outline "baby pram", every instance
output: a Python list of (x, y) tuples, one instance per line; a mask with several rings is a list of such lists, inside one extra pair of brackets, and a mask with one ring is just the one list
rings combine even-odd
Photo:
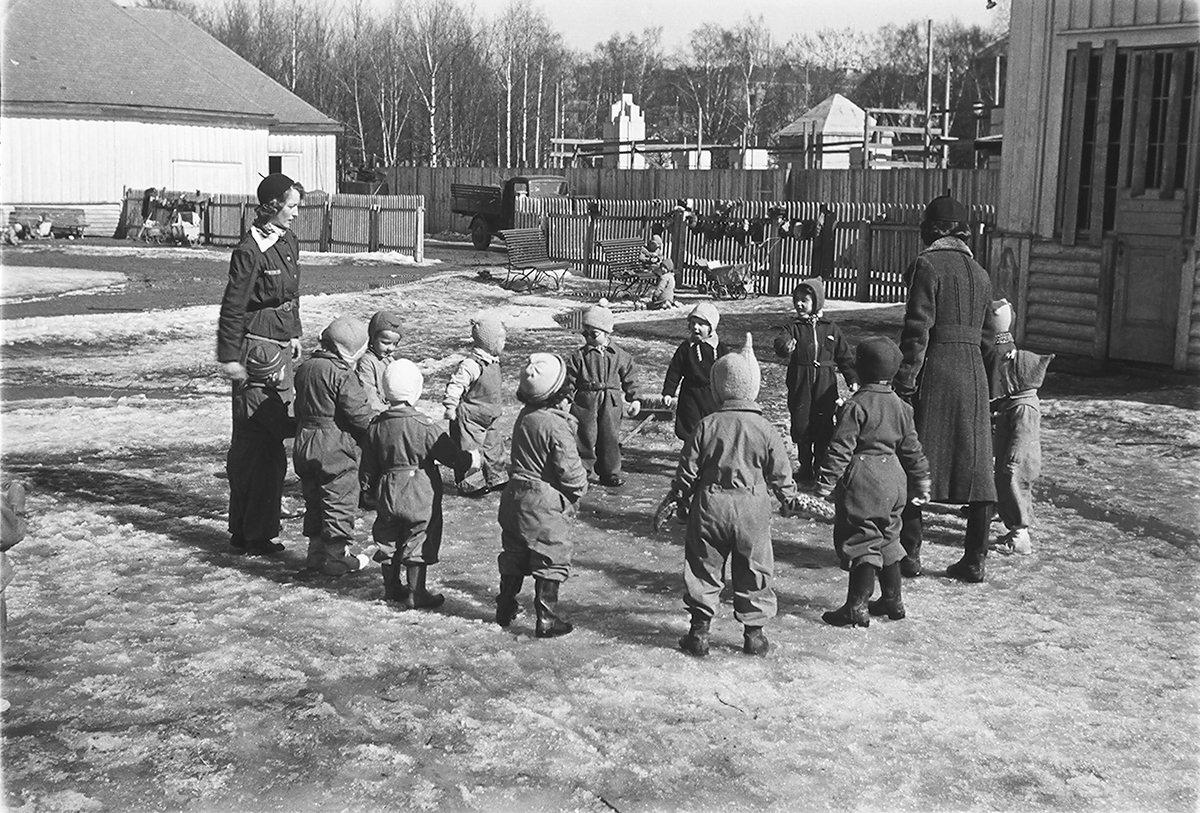
[(751, 264), (746, 263), (727, 265), (710, 265), (704, 268), (705, 276), (699, 287), (700, 293), (708, 293), (715, 299), (745, 299), (750, 293), (753, 286)]

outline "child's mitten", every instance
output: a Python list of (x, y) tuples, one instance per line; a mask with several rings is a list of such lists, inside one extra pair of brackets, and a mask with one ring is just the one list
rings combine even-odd
[(672, 490), (661, 500), (653, 515), (652, 526), (655, 531), (661, 531), (668, 523), (672, 515), (676, 513), (677, 509), (678, 495)]
[(626, 407), (626, 414), (630, 417), (635, 417), (641, 412), (641, 401), (635, 400), (628, 403)]
[(787, 517), (798, 517), (822, 520), (832, 520), (834, 516), (834, 508), (832, 504), (821, 498), (809, 494), (801, 493), (782, 504), (781, 513)]

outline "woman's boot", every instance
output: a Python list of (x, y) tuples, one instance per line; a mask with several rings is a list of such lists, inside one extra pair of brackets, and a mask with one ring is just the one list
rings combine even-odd
[(851, 570), (846, 603), (840, 609), (823, 613), (821, 618), (827, 623), (835, 626), (868, 627), (870, 623), (870, 616), (868, 610), (868, 603), (874, 588), (875, 576), (875, 566), (861, 564)]
[(709, 655), (710, 646), (709, 639), (711, 619), (703, 614), (693, 611), (691, 617), (691, 624), (688, 634), (679, 639), (679, 647), (689, 654), (699, 657)]
[(946, 575), (967, 583), (981, 583), (985, 581), (985, 566), (988, 549), (988, 540), (994, 509), (994, 502), (971, 502), (968, 507), (967, 529), (963, 557), (957, 562), (947, 568)]
[(923, 543), (923, 515), (921, 507), (907, 504), (902, 513), (901, 543), (906, 552), (906, 556), (900, 563), (901, 574), (905, 577), (914, 578), (923, 575), (923, 568), (920, 556)]
[(881, 599), (868, 602), (869, 615), (878, 616), (886, 615), (892, 620), (902, 620), (906, 615), (901, 596), (902, 575), (900, 569), (900, 562), (896, 562), (881, 569), (879, 575)]
[(535, 606), (537, 617), (536, 636), (540, 638), (556, 637), (568, 634), (573, 630), (573, 625), (561, 618), (556, 612), (559, 587), (559, 582), (535, 578)]
[(441, 606), (446, 598), (441, 594), (429, 593), (426, 586), (427, 565), (423, 564), (406, 565), (406, 577), (409, 592), (406, 601), (406, 606), (410, 609), (431, 609)]
[(517, 597), (523, 585), (524, 576), (514, 575), (500, 575), (500, 591), (496, 601), (496, 610), (495, 621), (501, 627), (508, 627), (511, 623), (520, 613), (520, 606)]

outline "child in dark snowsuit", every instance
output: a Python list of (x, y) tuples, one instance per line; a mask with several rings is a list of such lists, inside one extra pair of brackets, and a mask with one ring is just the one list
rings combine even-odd
[[(427, 566), (438, 563), (443, 531), (442, 482), (438, 464), (470, 468), (478, 453), (465, 452), (432, 420), (414, 409), (423, 388), (423, 375), (412, 361), (403, 358), (393, 361), (385, 371), (383, 385), (389, 408), (377, 416), (369, 426), (361, 467), (363, 483), (373, 495), (377, 513), (372, 534), (379, 551), (375, 556), (382, 566), (385, 600), (404, 603), (408, 609), (427, 609), (441, 606), (445, 596), (428, 592), (426, 584)], [(406, 586), (400, 586), (401, 566), (405, 569)]]
[(462, 361), (447, 385), (443, 402), (445, 419), (450, 421), (450, 436), (463, 450), (478, 450), (482, 457), (482, 470), (468, 482), (466, 466), (456, 466), (454, 474), (459, 493), (465, 496), (480, 496), (503, 487), (505, 480), (502, 457), (503, 445), (498, 423), (503, 411), (503, 399), (500, 360), (506, 341), (505, 327), (497, 316), (490, 314), (482, 314), (471, 320), (473, 348), (469, 356)]
[(264, 342), (251, 344), (245, 359), (248, 379), (234, 388), (233, 438), (228, 452), (226, 469), (229, 485), (229, 527), (232, 548), (236, 551), (257, 555), (269, 555), (283, 550), (283, 545), (273, 541), (281, 532), (280, 514), (287, 461), (283, 440), (296, 434), (295, 422), (279, 388), (284, 386), (288, 353), (280, 347)]
[(566, 358), (568, 386), (574, 394), (571, 411), (578, 421), (579, 454), (590, 476), (595, 471), (601, 485), (619, 488), (625, 481), (621, 468), (622, 463), (619, 443), (619, 426), (624, 413), (635, 417), (640, 411), (641, 403), (636, 399), (635, 364), (630, 353), (610, 342), (615, 324), (612, 312), (604, 306), (592, 306), (584, 312), (582, 333), (586, 344)]
[(791, 435), (797, 446), (798, 468), (795, 476), (798, 482), (812, 481), (822, 465), (829, 440), (833, 433), (838, 397), (835, 365), (852, 392), (857, 386), (851, 349), (837, 325), (822, 315), (825, 301), (823, 280), (817, 278), (803, 280), (794, 287), (792, 299), (797, 318), (781, 330), (773, 343), (777, 356), (787, 359), (787, 398), (791, 424)]
[(718, 410), (702, 419), (684, 446), (672, 490), (678, 497), (680, 514), (688, 517), (685, 544), (685, 603), (691, 614), (690, 632), (679, 640), (680, 647), (691, 655), (704, 656), (709, 652), (710, 623), (719, 605), (726, 560), (731, 560), (735, 618), (744, 625), (744, 652), (763, 656), (770, 647), (761, 627), (776, 614), (777, 600), (770, 583), (773, 576), (773, 550), (770, 530), (772, 494), (786, 507), (797, 497), (783, 440), (755, 401), (760, 390), (761, 374), (748, 333), (744, 349), (719, 358), (711, 369), (712, 386), (720, 405)]
[[(821, 617), (834, 626), (869, 626), (869, 616), (886, 614), (895, 621), (906, 617), (901, 595), (900, 562), (906, 554), (900, 540), (902, 513), (911, 492), (914, 506), (929, 502), (930, 468), (916, 434), (913, 409), (892, 391), (891, 382), (903, 359), (898, 345), (883, 337), (862, 341), (856, 349), (856, 366), (861, 388), (843, 405), (815, 491), (835, 503), (834, 544), (840, 560), (850, 573), (846, 605)], [(881, 589), (880, 602), (869, 602), (878, 570)]]
[(680, 440), (686, 441), (702, 418), (716, 410), (718, 405), (710, 385), (710, 371), (715, 360), (729, 352), (729, 347), (718, 340), (716, 331), (720, 316), (714, 304), (703, 302), (694, 307), (688, 317), (689, 339), (679, 345), (669, 364), (662, 390), (666, 406), (675, 405), (675, 433)]
[(565, 361), (555, 354), (534, 353), (521, 373), (517, 396), (525, 405), (513, 427), (508, 481), (501, 498), (498, 515), (503, 549), (498, 558), (501, 588), (497, 599), (496, 622), (502, 627), (509, 626), (520, 610), (517, 598), (526, 575), (535, 577), (536, 637), (554, 637), (570, 633), (574, 627), (560, 616), (556, 610), (559, 587), (569, 576), (573, 547), (569, 531), (576, 515), (578, 502), (587, 489), (587, 475), (577, 451), (575, 418), (566, 411), (570, 403)]
[(1027, 555), (1033, 552), (1029, 529), (1033, 522), (1032, 488), (1040, 474), (1041, 464), (1040, 425), (1040, 402), (1037, 391), (1043, 382), (1046, 371), (1054, 355), (1042, 355), (1022, 350), (1015, 350), (999, 364), (1000, 397), (993, 402), (994, 422), (995, 481), (998, 497), (997, 509), (1008, 531), (997, 542), (997, 550)]
[(362, 555), (351, 555), (348, 551), (354, 536), (354, 523), (358, 509), (358, 443), (365, 438), (367, 429), (374, 414), (355, 372), (355, 364), (367, 348), (368, 339), (365, 327), (348, 317), (338, 317), (321, 333), (319, 349), (297, 368), (295, 409), (298, 426), (293, 449), (293, 462), (305, 501), (304, 533), (308, 540), (307, 568), (336, 576), (359, 570), (369, 561)]

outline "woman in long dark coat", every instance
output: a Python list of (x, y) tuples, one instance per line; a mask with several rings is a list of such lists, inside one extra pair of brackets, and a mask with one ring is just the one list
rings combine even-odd
[[(949, 196), (941, 196), (928, 203), (921, 231), (925, 248), (905, 273), (910, 285), (901, 344), (904, 360), (895, 380), (895, 390), (913, 404), (918, 435), (929, 461), (932, 477), (931, 501), (969, 506), (963, 559), (947, 568), (947, 575), (968, 582), (984, 581), (988, 538), (996, 498), (985, 354), (992, 352), (993, 338), (985, 320), (993, 295), (987, 272), (975, 261), (965, 239), (969, 238), (968, 213), (964, 205)], [(903, 513), (902, 543), (907, 554), (900, 567), (905, 576), (921, 576), (922, 508), (909, 505)]]

